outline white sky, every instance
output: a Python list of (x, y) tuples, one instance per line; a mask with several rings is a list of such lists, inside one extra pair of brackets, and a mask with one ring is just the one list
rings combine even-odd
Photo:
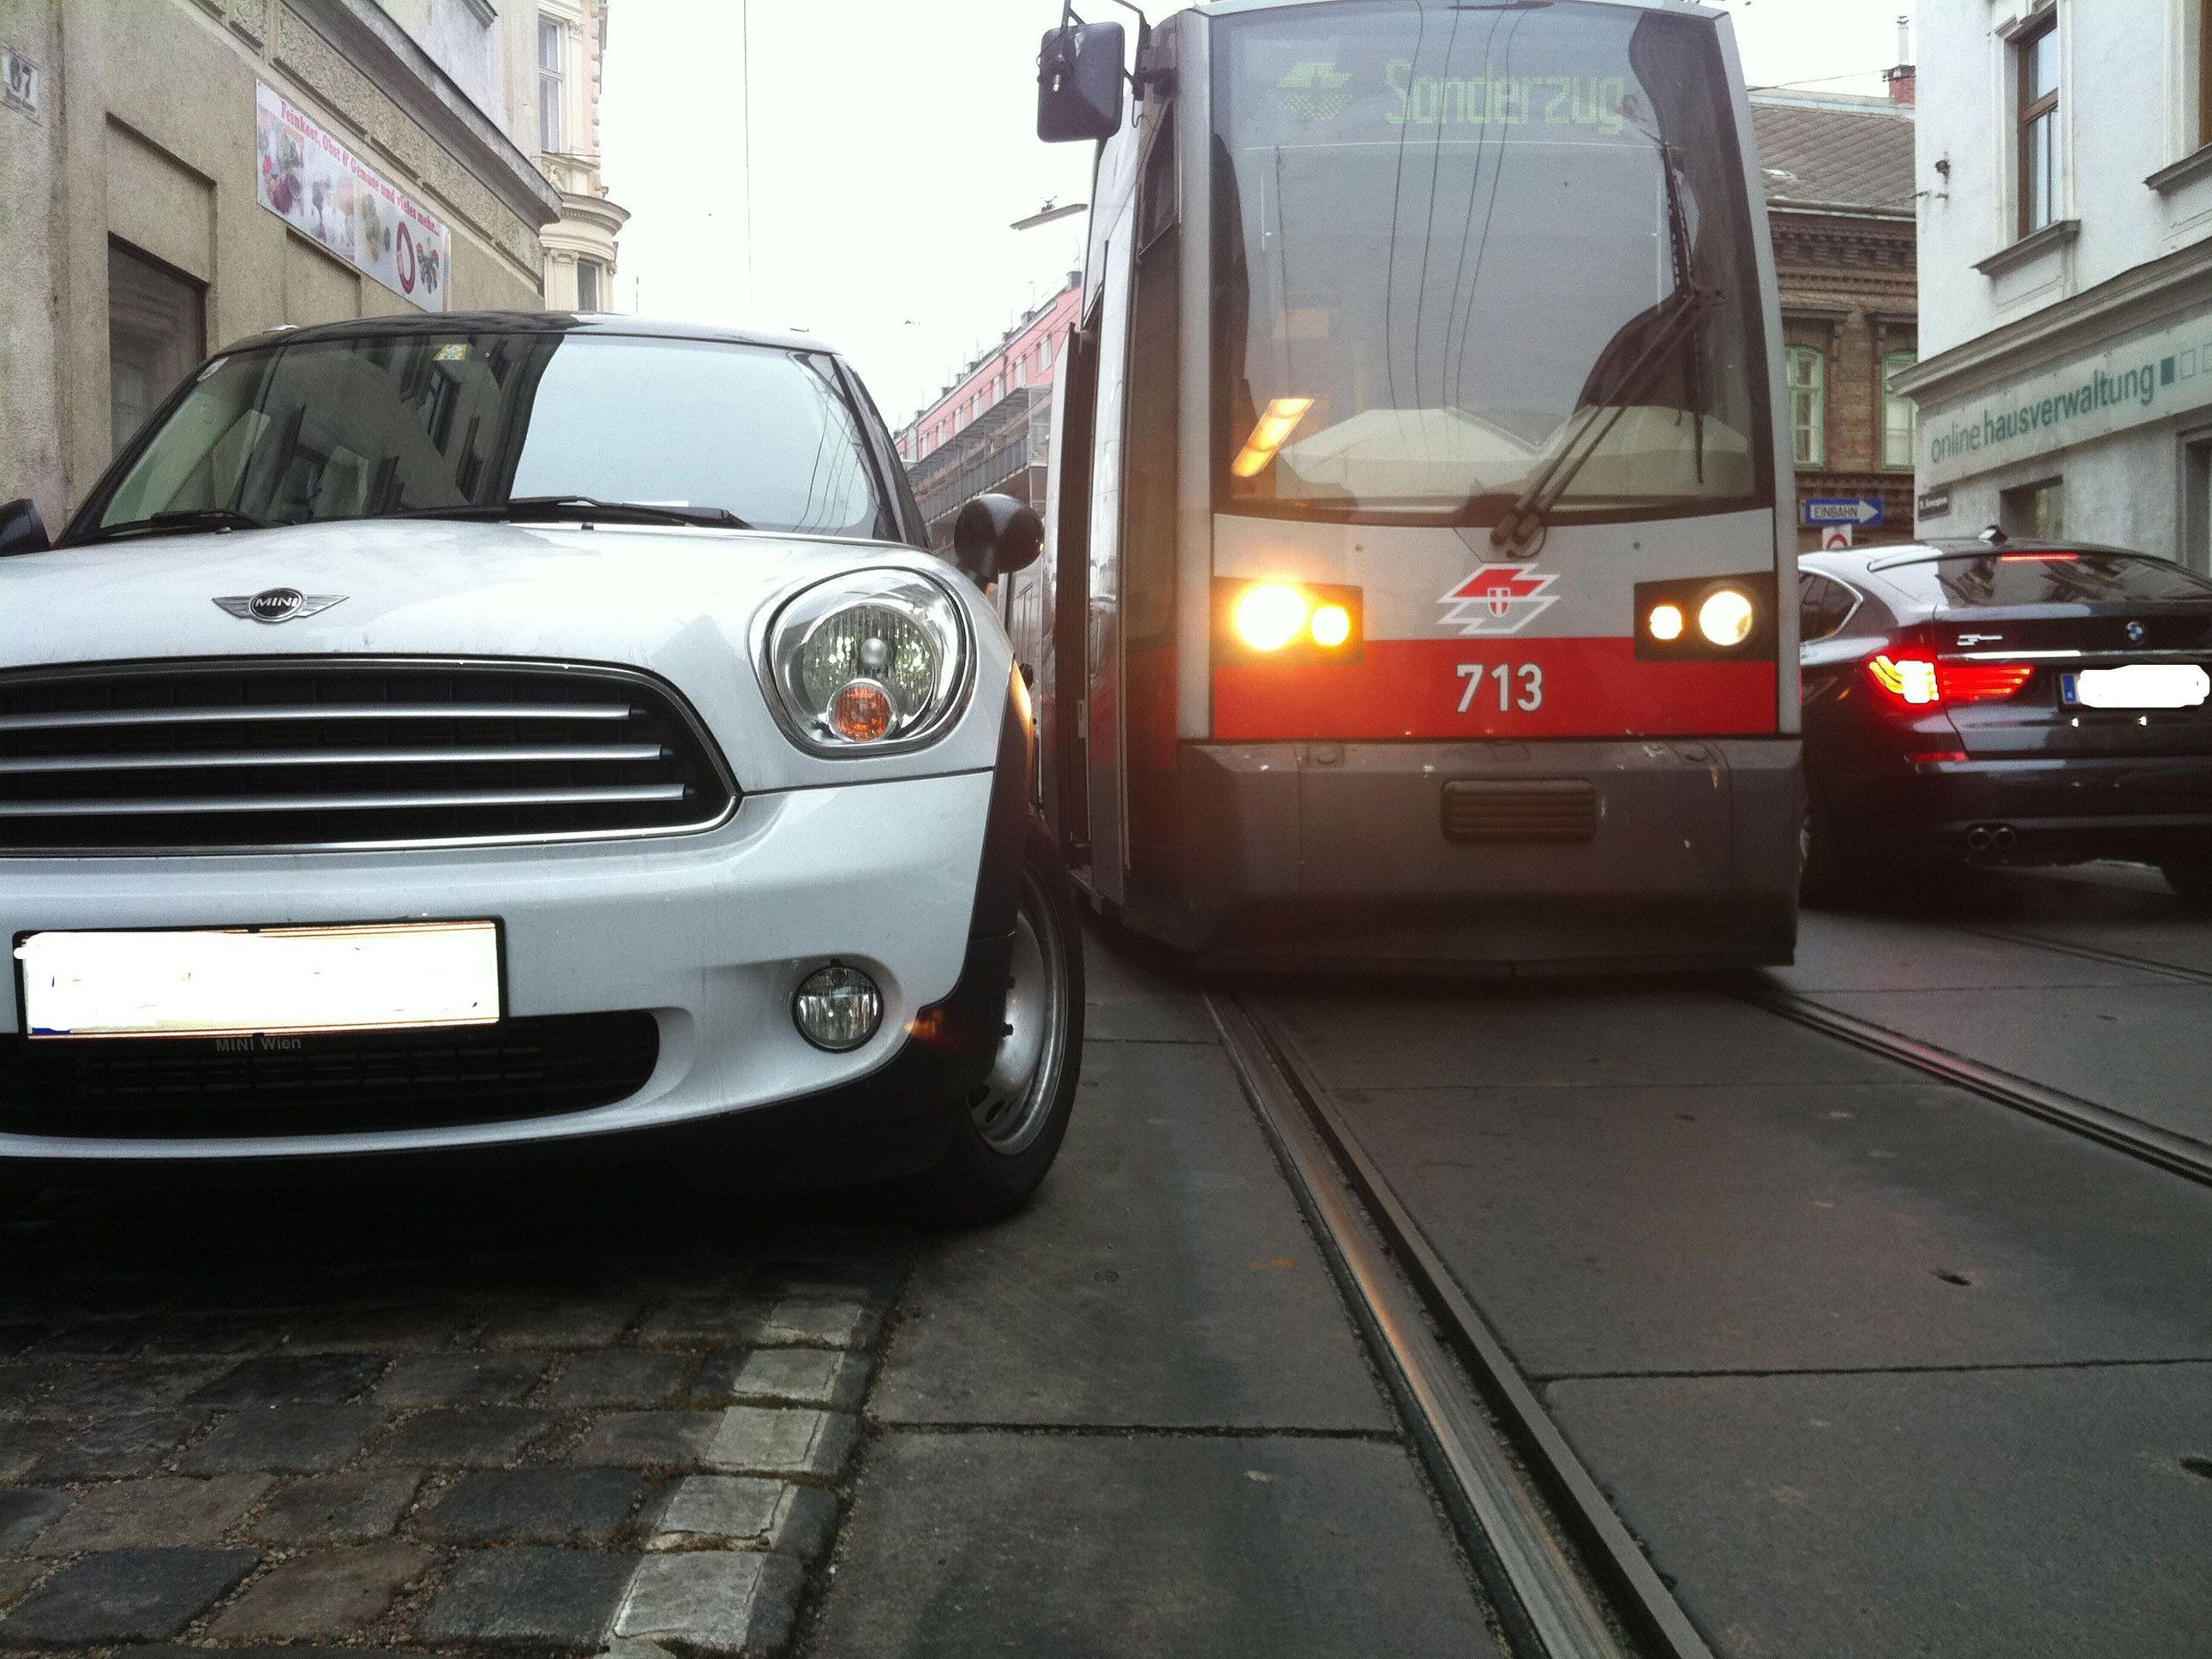
[[(1057, 0), (613, 0), (602, 112), (604, 173), (613, 198), (634, 215), (621, 237), (618, 302), (648, 315), (806, 329), (845, 351), (868, 382), (891, 426), (902, 426), (955, 371), (1080, 262), (1082, 216), (1021, 234), (1007, 226), (1050, 198), (1081, 201), (1088, 191), (1091, 145), (1042, 145), (1033, 136), (1036, 56), (1041, 34), (1059, 20)], [(1812, 82), (1818, 90), (1880, 92), (1879, 70), (1896, 58), (1895, 21), (1915, 0), (1720, 0), (1733, 15), (1751, 84)], [(748, 283), (742, 64), (748, 40), (753, 59), (752, 270)], [(1083, 0), (1084, 13), (1103, 20), (1121, 12), (1104, 0)], [(1178, 8), (1166, 0), (1146, 0), (1155, 17)]]

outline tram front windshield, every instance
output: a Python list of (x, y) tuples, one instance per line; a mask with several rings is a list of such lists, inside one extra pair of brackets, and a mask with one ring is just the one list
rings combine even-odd
[[(1711, 27), (1699, 20), (1579, 0), (1533, 7), (1389, 3), (1290, 7), (1224, 19), (1217, 44), (1217, 504), (1229, 513), (1373, 521), (1490, 524), (1552, 468), (1555, 522), (1712, 513), (1771, 502), (1771, 473), (1756, 266), (1729, 87)], [(1558, 458), (1589, 451), (1559, 484)]]

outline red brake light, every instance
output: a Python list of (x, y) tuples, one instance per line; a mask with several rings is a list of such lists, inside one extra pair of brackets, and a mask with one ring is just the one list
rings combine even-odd
[(2000, 562), (2078, 562), (2081, 556), (2076, 551), (2050, 551), (2045, 552), (2000, 554), (1999, 558)]
[(2002, 700), (2015, 695), (2033, 677), (2033, 665), (2025, 664), (1946, 664), (1939, 666), (1939, 679), (1942, 694), (1948, 700), (1958, 702)]
[(1945, 703), (2002, 700), (2017, 694), (2034, 675), (2033, 664), (1941, 663), (1923, 653), (1902, 652), (1876, 655), (1865, 665), (1873, 684), (1893, 703), (1915, 712), (1938, 708)]

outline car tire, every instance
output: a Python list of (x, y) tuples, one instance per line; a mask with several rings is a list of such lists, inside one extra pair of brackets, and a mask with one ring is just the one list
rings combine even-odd
[(1065, 1137), (1079, 1084), (1084, 1023), (1083, 939), (1072, 884), (1048, 832), (1033, 819), (1025, 842), (1009, 984), (1006, 1038), (990, 1079), (969, 1098), (948, 1103), (949, 1131), (939, 1160), (906, 1183), (906, 1196), (919, 1218), (944, 1225), (978, 1225), (1010, 1216), (1024, 1206), (1041, 1184)]
[(2212, 854), (2189, 854), (2162, 860), (2160, 868), (2174, 891), (2194, 908), (2212, 908)]

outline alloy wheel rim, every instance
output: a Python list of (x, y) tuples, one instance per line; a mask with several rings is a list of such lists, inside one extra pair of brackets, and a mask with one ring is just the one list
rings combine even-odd
[(1034, 1143), (1047, 1125), (1065, 1061), (1067, 986), (1066, 946), (1052, 926), (1044, 896), (1033, 876), (1024, 871), (1010, 961), (1004, 1032), (989, 1076), (970, 1113), (977, 1131), (991, 1150), (1006, 1156), (1018, 1155)]

